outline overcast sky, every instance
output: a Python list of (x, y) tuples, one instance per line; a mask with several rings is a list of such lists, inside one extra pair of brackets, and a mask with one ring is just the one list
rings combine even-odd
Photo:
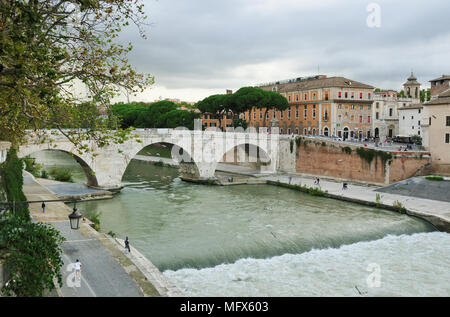
[[(153, 101), (159, 98), (177, 98), (188, 101), (197, 101), (216, 93), (225, 93), (226, 88), (236, 90), (244, 86), (284, 79), (314, 75), (318, 73), (330, 76), (342, 76), (381, 88), (400, 89), (412, 70), (424, 86), (429, 87), (428, 80), (450, 73), (450, 0), (377, 0), (207, 0), (145, 0), (146, 10), (151, 25), (146, 28), (147, 40), (141, 39), (133, 27), (123, 31), (122, 41), (132, 41), (134, 48), (129, 60), (138, 71), (152, 74), (156, 81), (155, 86), (131, 100)], [(367, 26), (368, 15), (367, 6), (375, 2), (381, 9), (381, 24), (379, 28)]]

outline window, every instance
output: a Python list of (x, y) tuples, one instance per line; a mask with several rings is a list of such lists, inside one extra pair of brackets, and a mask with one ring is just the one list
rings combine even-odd
[(377, 102), (376, 105), (376, 109), (379, 109), (379, 102)]
[(450, 142), (450, 135), (448, 132), (445, 137), (445, 143), (449, 144)]
[(389, 108), (389, 116), (392, 117), (393, 115), (393, 109), (391, 108)]
[(418, 111), (419, 115), (421, 113), (421, 109), (419, 109)]
[(254, 111), (253, 114), (253, 120), (256, 120), (256, 111)]
[[(446, 116), (446, 126), (450, 126), (450, 116)], [(430, 126), (431, 124), (431, 117), (430, 119)]]
[(259, 111), (259, 119), (262, 120), (263, 116), (263, 112), (261, 108)]
[(355, 121), (354, 120), (354, 115), (351, 115), (351, 122)]
[(364, 94), (360, 93), (360, 99), (363, 99), (363, 95)]
[(360, 110), (363, 110), (363, 105), (360, 105)]
[(345, 98), (348, 98), (348, 92), (345, 92)]
[(304, 94), (304, 100), (307, 100), (308, 98), (308, 94)]
[(338, 94), (338, 98), (342, 98), (342, 92), (339, 92)]
[(414, 116), (411, 116), (412, 121), (414, 118)]
[(354, 97), (355, 93), (353, 92), (352, 91), (351, 98), (354, 99)]
[(284, 119), (284, 111), (280, 111), (280, 119)]
[(371, 105), (368, 105), (367, 109), (370, 110), (371, 110)]
[[(290, 121), (291, 117), (291, 108), (289, 108), (288, 111), (288, 118)], [(290, 133), (289, 132), (289, 134), (290, 134)]]
[(316, 105), (313, 105), (313, 110), (312, 117), (315, 118), (316, 118)]
[(371, 99), (371, 93), (368, 93), (368, 99)]
[(354, 105), (351, 105), (351, 109), (354, 110), (355, 109)]
[(299, 133), (299, 129), (298, 128), (295, 130), (295, 134), (298, 135)]
[(421, 123), (420, 119), (418, 122), (419, 129), (420, 129)]
[(376, 119), (379, 120), (379, 112), (376, 112)]
[(338, 107), (338, 109), (342, 109), (342, 105), (339, 104)]
[(276, 119), (276, 114), (277, 110), (273, 110), (272, 114), (273, 112), (273, 119)]
[(371, 116), (368, 116), (368, 123), (372, 122), (371, 121)]
[(297, 93), (296, 98), (297, 103), (299, 101), (299, 97)]
[(338, 117), (339, 122), (340, 121), (342, 121), (342, 116), (340, 114)]
[(307, 129), (305, 127), (304, 131), (304, 135), (307, 135)]
[(297, 105), (295, 113), (295, 118), (299, 118), (299, 110)]
[(292, 129), (288, 128), (287, 133), (288, 134), (290, 135), (291, 134), (291, 130)]
[(361, 116), (359, 116), (359, 122), (362, 123), (363, 121), (363, 117)]
[(305, 105), (304, 108), (304, 117), (306, 120), (307, 116), (307, 105)]
[(269, 118), (269, 111), (267, 111), (266, 114), (266, 120), (270, 119)]
[(325, 95), (325, 100), (329, 100), (329, 95), (327, 92)]

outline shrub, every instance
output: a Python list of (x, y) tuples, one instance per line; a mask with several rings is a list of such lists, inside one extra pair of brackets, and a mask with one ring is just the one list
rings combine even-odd
[(428, 180), (433, 181), (444, 181), (444, 178), (441, 176), (436, 176), (430, 175), (432, 176), (428, 176), (424, 177)]
[(403, 205), (400, 201), (396, 200), (393, 204), (394, 209), (400, 212), (406, 212), (406, 210)]
[(42, 167), (42, 165), (35, 162), (35, 159), (30, 157), (31, 156), (27, 156), (22, 159), (22, 160), (25, 164), (25, 170), (30, 173), (35, 177), (39, 177), (40, 175), (40, 171)]
[(302, 140), (301, 137), (297, 137), (295, 140), (295, 142), (298, 149), (301, 145)]
[(345, 153), (350, 155), (351, 153), (352, 155), (352, 149), (349, 147), (343, 147), (342, 150), (342, 152), (346, 152)]
[(48, 224), (40, 223), (34, 223), (29, 220), (22, 218), (13, 216), (0, 220), (0, 252), (4, 251), (5, 264), (7, 269), (10, 274), (10, 282), (1, 290), (6, 296), (32, 297), (42, 297), (45, 290), (52, 290), (55, 288), (54, 279), (56, 279), (60, 287), (62, 287), (62, 278), (61, 269), (63, 262), (61, 259), (62, 251), (60, 246), (65, 239), (60, 234), (55, 228)]
[(48, 179), (49, 177), (49, 175), (47, 171), (46, 170), (42, 170), (41, 173), (41, 178)]
[(63, 169), (53, 168), (50, 172), (50, 174), (54, 180), (60, 181), (63, 182), (74, 182), (72, 177), (72, 173), (70, 169)]
[(101, 211), (100, 213), (96, 213), (90, 216), (89, 219), (94, 223), (91, 225), (96, 231), (100, 231), (100, 221)]

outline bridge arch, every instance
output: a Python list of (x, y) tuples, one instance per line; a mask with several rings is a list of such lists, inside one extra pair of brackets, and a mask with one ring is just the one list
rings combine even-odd
[[(164, 145), (168, 145), (172, 146), (171, 153), (171, 159), (180, 164), (180, 177), (188, 179), (198, 177), (200, 172), (197, 164), (191, 154), (192, 152), (192, 147), (185, 142), (179, 141), (175, 139), (161, 138), (151, 138), (153, 139), (147, 140), (139, 145), (134, 147), (131, 151), (125, 153), (125, 163), (123, 168), (120, 172), (122, 180), (127, 169), (132, 160), (142, 151), (154, 145), (159, 144)], [(176, 157), (172, 157), (172, 153), (177, 153)]]
[(69, 155), (79, 164), (83, 171), (86, 177), (87, 181), (86, 185), (92, 187), (97, 187), (99, 186), (97, 178), (95, 173), (93, 169), (89, 163), (89, 158), (83, 157), (68, 150), (56, 148), (50, 148), (36, 149), (30, 148), (32, 149), (23, 150), (19, 149), (19, 157), (21, 158), (35, 154), (41, 152), (48, 151), (57, 152), (61, 152), (65, 153)]

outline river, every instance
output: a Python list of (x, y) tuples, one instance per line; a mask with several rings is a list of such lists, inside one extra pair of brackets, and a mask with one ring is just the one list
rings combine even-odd
[[(268, 185), (247, 185), (222, 187), (190, 184), (180, 180), (176, 169), (160, 167), (133, 160), (123, 178), (124, 188), (120, 194), (109, 200), (85, 202), (79, 205), (79, 210), (88, 216), (100, 212), (102, 232), (112, 231), (121, 238), (128, 236), (132, 244), (148, 258), (187, 295), (194, 296), (426, 296), (450, 296), (450, 235), (438, 232), (429, 224), (421, 220), (393, 212), (325, 198), (315, 197), (291, 190)], [(38, 162), (44, 163), (45, 168), (62, 166), (72, 168), (75, 181), (82, 181), (84, 177), (81, 169), (72, 158), (63, 153), (46, 151), (36, 154)], [(374, 278), (381, 283), (367, 283)]]

